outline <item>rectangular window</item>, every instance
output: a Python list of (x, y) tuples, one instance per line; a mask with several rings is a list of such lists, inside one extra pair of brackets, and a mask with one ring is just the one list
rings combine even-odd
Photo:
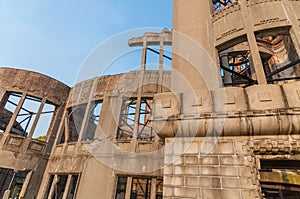
[(54, 179), (54, 175), (50, 175), (50, 177), (49, 177), (46, 189), (44, 197), (44, 199), (47, 199), (49, 195), (52, 184)]
[(71, 181), (67, 197), (67, 199), (71, 199), (75, 198), (76, 191), (78, 183), (78, 175), (72, 175), (71, 180)]
[[(153, 132), (152, 126), (150, 120), (150, 118), (152, 113), (152, 109), (153, 99), (151, 98), (142, 98), (141, 100), (139, 113), (137, 113), (137, 105), (138, 101), (135, 97), (130, 99), (125, 99), (123, 102), (121, 110), (119, 122), (117, 135), (117, 139), (122, 140), (127, 140), (131, 139), (134, 135), (134, 133), (136, 133), (137, 138), (145, 140), (145, 139), (149, 139), (151, 140), (155, 135)], [(134, 124), (138, 127), (136, 132), (134, 132)], [(138, 124), (135, 124), (135, 118), (138, 117), (137, 123)]]
[[(67, 193), (67, 199), (74, 199), (76, 195), (76, 191), (78, 186), (79, 179), (79, 175), (78, 174), (74, 174), (68, 175), (69, 174), (66, 174), (62, 175), (50, 175), (47, 186), (45, 191), (44, 198), (45, 199), (46, 199), (50, 196), (51, 199), (62, 199), (65, 193), (66, 191)], [(69, 184), (68, 186), (68, 182), (70, 182)]]
[[(46, 102), (42, 102), (42, 100), (31, 96), (26, 96), (24, 101), (22, 105), (14, 122), (13, 126), (10, 130), (10, 133), (13, 134), (28, 137), (26, 136), (31, 136), (32, 138), (37, 139), (41, 141), (46, 141), (47, 132), (49, 127), (55, 110), (55, 106), (51, 104)], [(1, 107), (0, 127), (0, 131), (4, 132), (6, 129), (15, 111), (17, 111), (17, 107), (20, 102), (22, 95), (17, 93), (9, 93), (9, 94), (4, 107)], [(35, 120), (37, 120), (35, 125)], [(4, 102), (1, 103), (4, 104)]]
[[(130, 196), (130, 199), (148, 199), (152, 198), (151, 193), (155, 193), (155, 198), (158, 199), (162, 199), (163, 187), (163, 181), (161, 177), (119, 177), (117, 183), (116, 195), (115, 199), (125, 199), (126, 195)], [(125, 188), (129, 187), (127, 186), (132, 186), (129, 190)], [(155, 186), (152, 185), (154, 184)]]
[(262, 191), (264, 198), (269, 199), (289, 199), (300, 198), (300, 188), (299, 183), (294, 180), (300, 178), (299, 172), (300, 166), (300, 160), (268, 160), (260, 159), (261, 166), (260, 173), (260, 183)]
[(26, 171), (19, 171), (15, 173), (14, 173), (13, 169), (10, 169), (0, 168), (0, 198), (2, 198), (5, 191), (9, 189), (11, 191), (10, 194), (10, 198), (18, 198), (25, 180), (27, 173)]
[(131, 194), (131, 198), (134, 199), (150, 199), (151, 187), (151, 179), (147, 178), (133, 178), (132, 183)]
[(125, 198), (126, 191), (127, 181), (127, 177), (119, 177), (118, 179), (117, 186), (116, 195), (115, 199), (121, 199)]
[(93, 140), (94, 138), (98, 123), (99, 123), (99, 120), (102, 107), (102, 101), (98, 101), (100, 102), (93, 102), (89, 111), (88, 116), (86, 127), (82, 137), (82, 140), (86, 141)]
[(66, 186), (67, 181), (68, 179), (68, 175), (59, 175), (57, 178), (57, 182), (54, 186), (54, 191), (52, 195), (52, 199), (62, 199), (63, 197)]
[(68, 138), (68, 142), (77, 142), (79, 137), (80, 132), (82, 125), (83, 120), (87, 105), (86, 104), (82, 104), (74, 107), (72, 107), (67, 110), (68, 114), (67, 116), (68, 118), (68, 134), (69, 134)]

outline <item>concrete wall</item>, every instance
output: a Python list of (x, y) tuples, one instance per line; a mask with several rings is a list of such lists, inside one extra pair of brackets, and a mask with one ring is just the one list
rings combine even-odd
[(259, 185), (259, 181), (260, 177), (258, 169), (260, 169), (260, 159), (272, 159), (299, 160), (299, 152), (300, 136), (297, 135), (293, 136), (258, 136), (248, 137), (244, 136), (236, 137), (220, 137), (215, 139), (209, 138), (168, 138), (166, 142), (164, 178), (164, 199), (179, 198), (198, 198), (209, 199), (218, 198), (222, 199), (233, 198), (261, 198), (261, 191)]

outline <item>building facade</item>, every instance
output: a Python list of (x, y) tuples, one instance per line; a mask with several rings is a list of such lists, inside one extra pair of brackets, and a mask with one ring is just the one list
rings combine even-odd
[[(233, 198), (286, 198), (300, 198), (300, 121), (300, 59), (300, 0), (174, 0), (173, 13), (173, 31), (165, 29), (160, 33), (146, 33), (140, 37), (131, 38), (128, 43), (130, 47), (142, 49), (140, 70), (122, 74), (97, 77), (77, 84), (72, 89), (51, 78), (33, 72), (4, 68), (0, 69), (1, 126), (0, 141), (0, 197), (9, 198), (22, 198), (61, 199), (79, 198), (126, 199)], [(148, 70), (147, 65), (147, 53), (158, 54), (158, 70)], [(172, 60), (172, 71), (163, 70), (165, 59)], [(167, 56), (164, 50), (166, 46), (172, 46), (172, 56)], [(34, 136), (43, 129), (45, 130), (44, 136)]]

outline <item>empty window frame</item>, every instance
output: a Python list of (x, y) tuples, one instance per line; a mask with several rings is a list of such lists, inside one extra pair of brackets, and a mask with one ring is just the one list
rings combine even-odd
[(269, 199), (289, 199), (300, 198), (300, 183), (297, 183), (297, 180), (294, 180), (300, 178), (299, 170), (300, 168), (300, 160), (270, 160), (260, 159), (261, 166), (260, 173), (260, 182), (262, 191), (264, 198)]
[(233, 2), (237, 2), (237, 0), (212, 0), (213, 6), (213, 10), (216, 11), (221, 10), (222, 8), (232, 4)]
[(260, 51), (265, 73), (268, 83), (276, 83), (292, 81), (299, 80), (300, 78), (300, 60), (291, 37), (289, 33), (288, 32), (280, 34), (276, 33), (277, 34), (271, 33), (257, 33), (256, 37), (258, 45), (259, 46), (270, 50), (270, 54), (268, 56), (264, 56)]
[(85, 128), (82, 136), (82, 140), (85, 141), (93, 140), (94, 138), (98, 123), (99, 123), (100, 113), (101, 115), (102, 106), (103, 102), (102, 101), (98, 101), (96, 102), (92, 102), (90, 106), (89, 112), (87, 118), (86, 128)]
[[(235, 52), (235, 51), (224, 53), (220, 53), (220, 72), (224, 87), (225, 86), (244, 86), (251, 85), (255, 83), (255, 80), (252, 79), (252, 74), (255, 72), (253, 67), (251, 55), (249, 50), (245, 49), (244, 51)], [(248, 45), (247, 42), (236, 45)]]
[(61, 199), (65, 197), (68, 199), (74, 199), (76, 196), (76, 191), (78, 186), (79, 180), (79, 175), (77, 174), (63, 174), (61, 175), (50, 175), (48, 181), (44, 194), (44, 199)]
[(75, 106), (67, 109), (67, 121), (66, 119), (67, 124), (65, 124), (65, 128), (67, 129), (68, 135), (68, 142), (77, 142), (79, 137), (80, 131), (82, 126), (83, 120), (86, 110), (87, 104), (83, 104), (81, 105)]
[[(151, 98), (142, 98), (141, 100), (140, 109), (139, 113), (135, 112), (137, 111), (137, 100), (136, 98), (133, 98), (129, 99), (125, 99), (122, 104), (119, 122), (117, 135), (117, 139), (122, 140), (127, 140), (131, 139), (134, 135), (134, 126), (137, 125), (137, 130), (136, 134), (138, 139), (151, 139), (156, 135), (153, 133), (153, 129), (151, 125), (150, 119), (152, 112), (153, 99)], [(136, 125), (135, 122), (135, 117), (138, 117), (138, 122)]]
[[(0, 107), (1, 114), (0, 121), (0, 131), (5, 132), (10, 120), (14, 119), (12, 117), (16, 110), (18, 113), (13, 124), (12, 128), (10, 129), (10, 133), (13, 134), (28, 137), (28, 136), (32, 138), (37, 139), (41, 141), (46, 141), (47, 137), (48, 129), (51, 123), (53, 115), (55, 110), (55, 106), (43, 100), (33, 97), (27, 95), (24, 100), (25, 101), (21, 100), (22, 95), (17, 93), (7, 93), (7, 98), (5, 98), (6, 102), (5, 101), (5, 106)], [(19, 103), (22, 103), (20, 110), (17, 110)], [(4, 102), (1, 103), (4, 104)]]
[(27, 173), (26, 171), (19, 171), (15, 173), (13, 169), (10, 169), (0, 168), (0, 198), (2, 198), (4, 193), (6, 190), (10, 190), (10, 198), (18, 198), (25, 180)]
[[(162, 199), (163, 197), (163, 182), (162, 178), (158, 177), (120, 177), (122, 176), (118, 177), (116, 193), (115, 199), (152, 199), (153, 198), (158, 199)], [(155, 193), (155, 196), (150, 194)], [(126, 196), (129, 196), (129, 198), (126, 198)], [(130, 187), (130, 189), (126, 188)]]

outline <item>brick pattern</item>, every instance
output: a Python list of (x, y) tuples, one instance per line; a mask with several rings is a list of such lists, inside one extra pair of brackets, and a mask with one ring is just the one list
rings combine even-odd
[[(188, 199), (197, 198), (209, 199), (222, 198), (226, 199), (247, 198), (260, 198), (260, 191), (258, 179), (258, 172), (256, 168), (255, 157), (248, 151), (243, 150), (243, 146), (247, 144), (247, 140), (237, 140), (230, 138), (221, 138), (216, 144), (212, 143), (206, 143), (204, 138), (196, 138), (188, 142), (186, 138), (176, 138), (172, 139), (167, 139), (166, 145), (168, 146), (165, 151), (164, 187), (164, 198), (169, 199), (190, 198)], [(204, 145), (210, 149), (207, 154), (201, 153), (201, 149)]]

